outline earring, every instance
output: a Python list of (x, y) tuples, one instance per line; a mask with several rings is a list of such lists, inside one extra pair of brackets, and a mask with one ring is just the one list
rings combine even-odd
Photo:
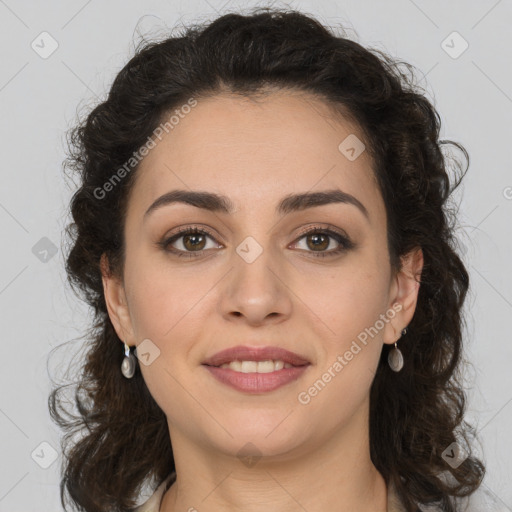
[[(388, 355), (388, 363), (391, 369), (395, 372), (399, 372), (403, 368), (404, 364), (404, 360), (402, 352), (397, 347), (397, 342), (395, 342), (395, 348), (390, 351)], [(401, 336), (405, 335), (407, 331), (407, 327), (402, 330)]]
[(134, 355), (130, 351), (130, 347), (124, 341), (124, 346), (125, 356), (122, 362), (121, 367), (122, 374), (127, 378), (132, 378), (135, 372), (136, 364), (136, 359)]

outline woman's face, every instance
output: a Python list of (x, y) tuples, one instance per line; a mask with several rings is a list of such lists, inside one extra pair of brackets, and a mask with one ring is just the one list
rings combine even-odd
[[(261, 454), (289, 456), (314, 449), (348, 429), (366, 428), (369, 391), (384, 343), (394, 343), (413, 315), (417, 292), (416, 282), (391, 271), (387, 242), (385, 205), (372, 174), (370, 158), (361, 146), (360, 133), (353, 125), (335, 120), (322, 102), (306, 94), (275, 92), (257, 102), (225, 94), (198, 101), (150, 151), (141, 164), (130, 198), (125, 227), (126, 253), (123, 283), (103, 276), (110, 316), (120, 338), (130, 345), (146, 344), (137, 351), (141, 370), (151, 394), (167, 416), (171, 436), (181, 436), (221, 453), (234, 455), (250, 441)], [(310, 364), (293, 380), (270, 391), (238, 390), (218, 380), (203, 363), (215, 353), (237, 345), (283, 348), (303, 356)], [(157, 198), (176, 190), (224, 195), (234, 207), (231, 213), (192, 205), (181, 202), (164, 203), (148, 211)], [(341, 191), (350, 199), (305, 206), (297, 199), (277, 208), (289, 196)], [(206, 229), (209, 234), (183, 235), (163, 244), (182, 228)], [(316, 227), (318, 234), (303, 235)]]

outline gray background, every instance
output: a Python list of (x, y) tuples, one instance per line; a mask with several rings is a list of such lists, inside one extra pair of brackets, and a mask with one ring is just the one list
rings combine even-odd
[[(0, 511), (62, 510), (59, 499), (59, 431), (48, 416), (47, 399), (50, 387), (47, 362), (51, 348), (78, 337), (92, 317), (66, 285), (61, 231), (69, 220), (66, 207), (72, 192), (65, 182), (61, 168), (64, 155), (64, 132), (74, 124), (76, 113), (103, 99), (113, 78), (130, 56), (140, 34), (157, 35), (174, 24), (206, 20), (225, 12), (264, 3), (207, 0), (163, 2), (75, 0), (65, 2), (0, 0), (0, 38), (2, 54), (0, 73), (0, 139), (2, 143), (0, 221), (3, 245), (0, 275), (0, 303), (2, 334), (2, 357), (0, 413)], [(470, 153), (470, 169), (456, 198), (461, 201), (459, 235), (472, 286), (467, 302), (466, 356), (472, 367), (466, 376), (469, 401), (468, 420), (476, 426), (482, 443), (476, 452), (483, 455), (489, 471), (483, 484), (502, 501), (503, 510), (512, 510), (511, 440), (512, 406), (512, 347), (509, 323), (512, 313), (512, 273), (510, 268), (512, 203), (511, 143), (512, 103), (511, 29), (512, 9), (511, 1), (450, 1), (395, 0), (384, 2), (354, 0), (280, 3), (315, 15), (326, 25), (344, 24), (352, 38), (364, 45), (379, 48), (415, 66), (443, 120), (441, 136), (461, 142)], [(50, 360), (50, 371), (57, 368), (62, 373), (81, 344), (77, 340)], [(53, 40), (59, 47), (47, 57)], [(464, 41), (470, 46), (458, 56)], [(464, 40), (451, 35), (456, 30)]]

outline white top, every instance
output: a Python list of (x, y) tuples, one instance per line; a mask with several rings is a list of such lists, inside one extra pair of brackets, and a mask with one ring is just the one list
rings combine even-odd
[(161, 503), (166, 490), (170, 487), (175, 480), (176, 474), (175, 472), (172, 472), (157, 488), (148, 500), (136, 508), (133, 512), (159, 512)]
[[(459, 499), (460, 508), (461, 512), (502, 512), (507, 510), (504, 505), (500, 505), (497, 499), (485, 490), (482, 485), (479, 490), (474, 493), (468, 498)], [(148, 500), (136, 508), (133, 512), (160, 512), (160, 508), (163, 497), (168, 488), (174, 483), (177, 474), (173, 471), (157, 488)], [(396, 495), (394, 486), (390, 484), (388, 491), (387, 512), (405, 512), (405, 509)], [(429, 506), (421, 506), (419, 512), (438, 512), (440, 508)]]

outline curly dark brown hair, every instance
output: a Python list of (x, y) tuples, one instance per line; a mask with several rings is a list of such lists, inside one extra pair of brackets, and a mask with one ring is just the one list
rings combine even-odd
[[(190, 98), (205, 98), (225, 91), (249, 97), (273, 88), (309, 92), (360, 127), (386, 207), (390, 258), (393, 269), (400, 270), (400, 257), (419, 245), (423, 251), (424, 263), (416, 311), (401, 346), (406, 363), (401, 373), (393, 373), (386, 363), (388, 350), (383, 350), (370, 393), (370, 444), (372, 461), (389, 485), (392, 481), (407, 511), (413, 511), (418, 504), (434, 504), (444, 511), (458, 511), (457, 497), (469, 496), (479, 487), (486, 468), (474, 455), (468, 438), (476, 432), (463, 418), (467, 399), (462, 382), (462, 332), (465, 325), (462, 308), (469, 285), (468, 273), (457, 251), (455, 207), (448, 200), (467, 170), (451, 179), (442, 146), (450, 143), (461, 150), (469, 166), (468, 152), (459, 143), (439, 139), (441, 118), (418, 84), (412, 65), (395, 60), (378, 49), (367, 49), (350, 39), (337, 35), (310, 16), (291, 10), (257, 8), (247, 15), (228, 13), (209, 23), (190, 25), (179, 35), (159, 41), (142, 41), (133, 57), (117, 75), (106, 98), (68, 132), (68, 155), (64, 167), (81, 181), (70, 202), (73, 221), (66, 228), (70, 248), (65, 265), (71, 287), (94, 311), (94, 323), (85, 335), (87, 355), (78, 381), (52, 389), (48, 402), (52, 419), (67, 433), (62, 439), (63, 463), (60, 496), (66, 510), (65, 491), (73, 508), (90, 512), (130, 510), (138, 504), (137, 499), (149, 476), (159, 484), (175, 469), (166, 416), (149, 393), (139, 367), (130, 381), (121, 375), (122, 346), (107, 312), (99, 260), (105, 253), (112, 275), (123, 276), (124, 249), (123, 229), (129, 196), (137, 171), (137, 165), (109, 193), (108, 200), (98, 200), (98, 190), (143, 145), (172, 110)], [(445, 462), (441, 453), (453, 442), (463, 442), (470, 455), (456, 469)], [(66, 409), (61, 394), (67, 386), (73, 386), (77, 415)], [(80, 439), (72, 440), (72, 435), (81, 433)]]

